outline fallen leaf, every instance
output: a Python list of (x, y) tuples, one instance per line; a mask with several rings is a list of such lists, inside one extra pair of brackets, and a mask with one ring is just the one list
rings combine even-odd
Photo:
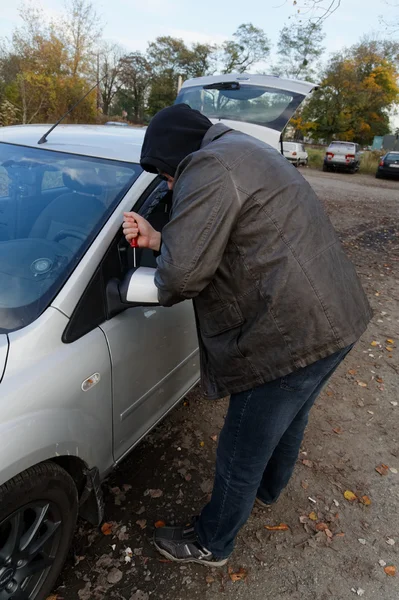
[(329, 395), (329, 397), (333, 396), (333, 392), (330, 390), (329, 389), (326, 393), (328, 397)]
[(113, 568), (108, 574), (107, 579), (108, 583), (113, 584), (115, 584), (122, 580), (123, 575), (122, 571), (116, 568)]
[(361, 381), (357, 381), (357, 384), (361, 387), (365, 388), (367, 387), (367, 383)]
[(337, 537), (341, 538), (345, 536), (345, 533), (341, 532), (338, 533), (334, 535), (336, 536), (333, 537)]
[(316, 530), (319, 531), (324, 531), (328, 529), (328, 525), (325, 523), (321, 522), (316, 524)]
[(106, 521), (101, 527), (101, 532), (105, 535), (107, 536), (112, 534), (113, 524), (111, 523), (107, 523)]
[(206, 583), (209, 584), (213, 583), (215, 581), (214, 577), (210, 576), (212, 575), (207, 575), (206, 578)]
[(379, 346), (379, 342), (375, 341), (372, 341), (370, 345), (373, 347), (375, 347)]
[(217, 441), (217, 437), (219, 436), (215, 435), (212, 435), (211, 437), (212, 441), (216, 442)]
[(309, 517), (309, 519), (313, 521), (317, 521), (318, 519), (318, 518), (317, 514), (313, 511), (308, 515)]
[(241, 568), (236, 572), (235, 573), (231, 567), (229, 567), (228, 571), (230, 579), (234, 582), (241, 581), (245, 581), (248, 575), (248, 572), (243, 568)]
[(343, 433), (343, 431), (341, 427), (337, 427), (333, 429), (333, 432), (339, 435)]
[(200, 447), (204, 447), (205, 446), (205, 442), (203, 441), (200, 442)]
[(385, 573), (389, 576), (394, 577), (396, 574), (396, 567), (394, 566), (388, 566), (384, 568)]
[(307, 459), (303, 459), (302, 461), (303, 465), (309, 468), (312, 468), (313, 466), (313, 462)]
[(389, 346), (387, 346), (386, 349), (388, 352), (392, 352), (393, 351), (393, 347)]
[(147, 524), (147, 520), (145, 519), (141, 519), (143, 520), (137, 520), (136, 523), (141, 529), (145, 529)]
[(151, 498), (158, 498), (162, 496), (163, 495), (163, 491), (159, 489), (149, 489), (148, 492)]
[(309, 485), (306, 481), (302, 480), (301, 483), (301, 487), (305, 490), (307, 490), (309, 486)]
[(370, 506), (371, 504), (371, 500), (367, 495), (363, 495), (360, 500), (362, 504), (364, 504), (366, 506)]
[(161, 528), (165, 527), (165, 522), (161, 520), (160, 520), (156, 522), (155, 523), (155, 528)]
[(266, 529), (269, 531), (287, 531), (289, 530), (289, 526), (287, 524), (281, 523), (278, 525), (274, 526), (270, 526), (266, 525), (265, 528)]
[(348, 490), (347, 489), (344, 493), (344, 498), (350, 502), (356, 501), (357, 497), (352, 491)]
[(333, 538), (333, 534), (330, 529), (326, 528), (324, 532), (329, 539), (332, 539)]
[(353, 376), (357, 374), (357, 370), (355, 369), (349, 369), (348, 371), (348, 375), (349, 374)]
[(387, 341), (386, 342), (390, 345), (394, 344), (394, 340), (389, 338), (385, 340)]
[(383, 379), (380, 377), (376, 377), (376, 381), (379, 383), (383, 383)]
[(386, 476), (388, 474), (389, 468), (387, 465), (383, 464), (382, 464), (378, 466), (374, 469), (382, 476)]

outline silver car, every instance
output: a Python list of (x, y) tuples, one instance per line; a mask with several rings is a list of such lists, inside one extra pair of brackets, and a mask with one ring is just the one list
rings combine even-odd
[[(141, 170), (139, 160), (144, 131), (138, 128), (59, 125), (42, 145), (38, 143), (48, 126), (0, 127), (0, 427), (1, 443), (0, 466), (0, 600), (43, 600), (49, 594), (62, 567), (71, 542), (78, 514), (98, 525), (104, 516), (100, 482), (199, 380), (199, 365), (195, 321), (191, 302), (185, 302), (168, 309), (158, 305), (153, 276), (156, 260), (150, 250), (136, 250), (139, 269), (134, 271), (133, 253), (121, 231), (122, 212), (135, 208), (159, 230), (167, 223), (171, 206), (171, 194), (162, 180)], [(280, 92), (276, 91), (277, 80), (271, 93), (276, 117), (276, 94), (285, 117), (278, 120), (281, 131), (300, 101), (296, 86), (291, 113), (287, 81)], [(267, 90), (251, 89), (241, 86), (246, 110), (249, 96), (261, 97), (266, 107)], [(276, 138), (277, 129), (269, 129), (272, 143)]]

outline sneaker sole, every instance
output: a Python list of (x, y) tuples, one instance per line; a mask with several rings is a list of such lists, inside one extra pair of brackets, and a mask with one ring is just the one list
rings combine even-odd
[(204, 559), (197, 559), (193, 557), (185, 559), (178, 559), (162, 548), (154, 541), (154, 544), (158, 552), (164, 556), (164, 557), (173, 562), (183, 563), (187, 563), (191, 562), (211, 567), (221, 567), (225, 565), (228, 561), (228, 559), (223, 559), (219, 561), (208, 561)]
[(256, 506), (257, 506), (263, 509), (269, 508), (272, 505), (265, 503), (258, 498), (256, 498), (255, 501)]

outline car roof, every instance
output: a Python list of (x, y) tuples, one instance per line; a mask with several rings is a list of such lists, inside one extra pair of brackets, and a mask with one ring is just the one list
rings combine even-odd
[(32, 147), (41, 149), (116, 160), (133, 163), (140, 163), (141, 149), (146, 127), (106, 127), (102, 125), (59, 125), (50, 133), (46, 142), (38, 145), (38, 140), (50, 129), (51, 125), (24, 125), (0, 127), (0, 142)]

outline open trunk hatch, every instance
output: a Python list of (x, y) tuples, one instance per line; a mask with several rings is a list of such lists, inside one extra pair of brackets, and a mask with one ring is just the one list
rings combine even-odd
[(314, 83), (282, 79), (272, 76), (244, 74), (230, 74), (226, 75), (204, 77), (187, 80), (183, 85), (176, 99), (176, 103), (185, 103), (203, 113), (214, 123), (220, 121), (233, 128), (261, 139), (281, 151), (279, 142), (281, 134), (289, 121), (303, 101), (317, 87)]

